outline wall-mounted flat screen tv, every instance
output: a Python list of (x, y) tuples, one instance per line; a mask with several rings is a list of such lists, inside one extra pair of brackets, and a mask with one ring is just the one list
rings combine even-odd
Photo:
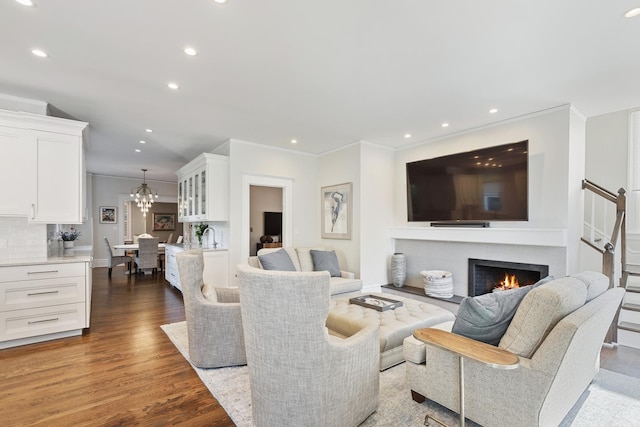
[(407, 163), (406, 167), (408, 220), (419, 222), (448, 221), (455, 222), (528, 221), (528, 140)]

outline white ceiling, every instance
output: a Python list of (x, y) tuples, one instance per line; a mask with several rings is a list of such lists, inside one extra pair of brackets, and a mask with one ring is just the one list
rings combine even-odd
[[(232, 0), (221, 6), (210, 0), (35, 0), (37, 7), (27, 8), (12, 0), (0, 1), (0, 93), (45, 101), (77, 119), (90, 122), (88, 172), (140, 178), (140, 168), (148, 168), (147, 179), (175, 180), (174, 171), (203, 151), (210, 151), (231, 138), (311, 153), (321, 153), (361, 140), (396, 148), (571, 102), (587, 117), (640, 106), (640, 17), (625, 20), (622, 13), (640, 5), (640, 0), (484, 0), (431, 1), (427, 0)], [(50, 55), (42, 60), (29, 52), (36, 46)], [(181, 51), (189, 44), (200, 52), (192, 58)], [(180, 84), (176, 92), (166, 87), (170, 80)], [(493, 107), (500, 109), (495, 115), (487, 112)]]

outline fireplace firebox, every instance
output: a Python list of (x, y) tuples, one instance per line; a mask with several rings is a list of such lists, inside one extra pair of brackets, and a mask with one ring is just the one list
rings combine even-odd
[(501, 261), (475, 259), (469, 258), (468, 263), (468, 296), (476, 296), (491, 292), (496, 288), (501, 289), (526, 286), (534, 284), (542, 278), (547, 277), (549, 268), (548, 265), (522, 263)]

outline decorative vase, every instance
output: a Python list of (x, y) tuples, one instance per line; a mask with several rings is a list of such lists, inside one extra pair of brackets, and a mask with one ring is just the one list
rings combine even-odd
[(391, 258), (391, 269), (393, 285), (397, 287), (403, 287), (405, 283), (406, 277), (406, 256), (401, 253), (395, 253)]
[(75, 246), (75, 241), (63, 241), (63, 248), (66, 249), (73, 249)]

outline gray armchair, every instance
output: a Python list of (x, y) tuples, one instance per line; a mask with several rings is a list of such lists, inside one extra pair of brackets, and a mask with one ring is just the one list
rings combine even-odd
[(366, 419), (378, 407), (379, 383), (379, 331), (377, 327), (368, 327), (346, 339), (329, 336), (325, 324), (329, 309), (330, 295), (330, 276), (328, 272), (287, 272), (263, 270), (246, 265), (238, 265), (242, 317), (251, 390), (253, 423), (262, 427), (289, 425), (296, 426), (356, 426)]
[(203, 368), (211, 368), (246, 364), (245, 346), (240, 309), (238, 288), (214, 288), (206, 285), (207, 298), (203, 294), (203, 273), (204, 263), (201, 249), (179, 252), (177, 256), (177, 263), (183, 291), (183, 297), (185, 306), (190, 360), (194, 365)]
[(133, 260), (130, 256), (126, 255), (120, 256), (115, 256), (113, 255), (111, 246), (107, 237), (104, 237), (105, 244), (107, 249), (108, 259), (107, 257), (108, 277), (111, 278), (112, 272), (113, 267), (123, 264), (126, 264), (129, 270), (129, 273), (131, 273), (131, 264)]

